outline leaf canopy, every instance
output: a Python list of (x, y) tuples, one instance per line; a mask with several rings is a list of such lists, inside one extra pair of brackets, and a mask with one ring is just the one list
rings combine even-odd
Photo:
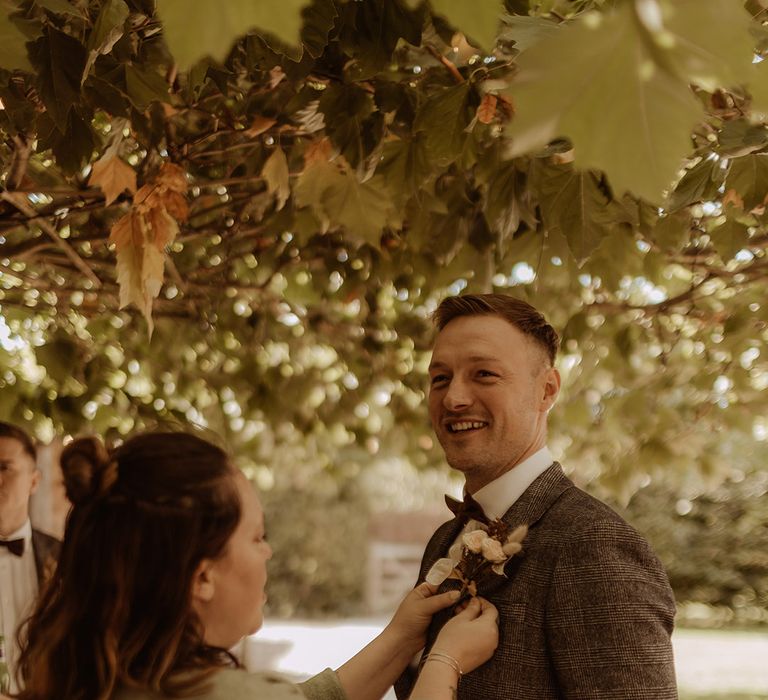
[(406, 455), (418, 467), (441, 460), (424, 413), (431, 310), (448, 293), (498, 291), (529, 299), (561, 330), (564, 391), (552, 416), (551, 447), (616, 493), (627, 494), (662, 472), (728, 471), (730, 439), (764, 434), (768, 307), (764, 301), (768, 130), (763, 61), (768, 46), (763, 5), (686, 0), (446, 2), (392, 0), (195, 3), (94, 0), (88, 3), (22, 2), (0, 17), (0, 242), (0, 409), (4, 417), (50, 432), (87, 429), (118, 436), (160, 418), (209, 424), (250, 455), (253, 469), (280, 469), (279, 451), (290, 447), (339, 480), (352, 478), (344, 466), (378, 455)]

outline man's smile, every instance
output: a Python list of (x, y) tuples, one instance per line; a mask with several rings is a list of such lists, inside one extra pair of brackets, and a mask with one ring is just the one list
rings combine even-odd
[(453, 434), (477, 430), (487, 427), (488, 423), (480, 421), (457, 421), (459, 422), (447, 423), (446, 426), (448, 432)]

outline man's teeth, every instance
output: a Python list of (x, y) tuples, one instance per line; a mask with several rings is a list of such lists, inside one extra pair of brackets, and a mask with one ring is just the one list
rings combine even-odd
[(466, 421), (464, 422), (456, 423), (449, 426), (449, 430), (452, 432), (459, 432), (473, 429), (477, 429), (485, 427), (485, 423), (481, 422), (471, 421)]

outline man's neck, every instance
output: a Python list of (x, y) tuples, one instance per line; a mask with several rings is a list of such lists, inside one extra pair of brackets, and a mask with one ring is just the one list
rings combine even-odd
[(5, 517), (0, 516), (0, 539), (5, 539), (11, 536), (23, 526), (28, 521), (28, 512), (24, 512), (15, 516)]

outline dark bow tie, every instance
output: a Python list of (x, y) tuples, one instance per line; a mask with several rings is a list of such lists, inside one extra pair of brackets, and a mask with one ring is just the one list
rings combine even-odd
[(12, 554), (19, 557), (23, 555), (24, 549), (24, 539), (16, 539), (12, 540), (0, 540), (0, 547), (4, 547), (8, 549)]
[(469, 494), (466, 493), (463, 501), (455, 499), (448, 495), (445, 496), (445, 501), (447, 506), (463, 524), (472, 519), (488, 525), (490, 520), (483, 510), (480, 504)]

